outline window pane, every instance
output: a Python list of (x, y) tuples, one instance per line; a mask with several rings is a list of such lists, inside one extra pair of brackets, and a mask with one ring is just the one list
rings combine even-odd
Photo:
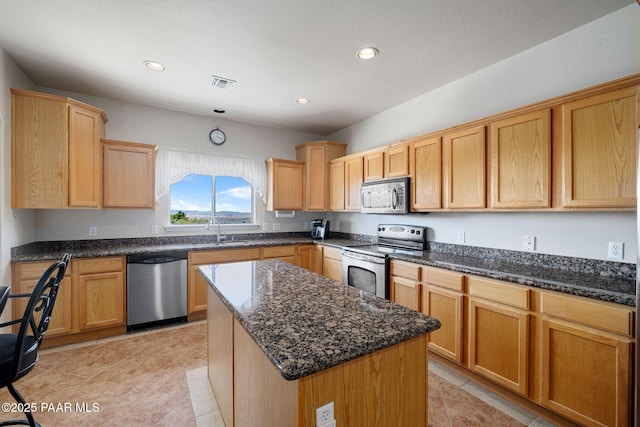
[(242, 178), (238, 177), (224, 176), (217, 176), (215, 179), (215, 214), (220, 220), (221, 224), (250, 224), (254, 223), (253, 216), (253, 191), (251, 185)]
[(170, 224), (184, 224), (207, 223), (212, 214), (212, 201), (211, 196), (213, 192), (213, 180), (211, 176), (206, 175), (190, 174), (180, 181), (171, 185), (170, 192)]

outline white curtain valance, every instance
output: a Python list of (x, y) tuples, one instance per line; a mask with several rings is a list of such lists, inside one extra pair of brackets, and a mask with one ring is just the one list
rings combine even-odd
[(241, 177), (251, 184), (259, 199), (266, 204), (266, 168), (264, 159), (224, 156), (173, 150), (159, 150), (157, 154), (156, 171), (156, 200), (168, 193), (171, 185), (181, 180), (189, 174), (199, 174), (213, 176), (230, 176)]

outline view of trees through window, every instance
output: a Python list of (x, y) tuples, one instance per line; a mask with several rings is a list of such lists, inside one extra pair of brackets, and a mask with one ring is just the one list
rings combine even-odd
[(214, 216), (219, 218), (221, 224), (254, 224), (253, 201), (253, 190), (250, 184), (241, 177), (221, 176), (212, 177), (207, 175), (191, 174), (180, 181), (171, 185), (170, 194), (170, 224), (205, 224)]

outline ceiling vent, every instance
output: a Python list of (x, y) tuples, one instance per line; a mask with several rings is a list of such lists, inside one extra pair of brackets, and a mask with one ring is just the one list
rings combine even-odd
[(210, 84), (215, 87), (217, 88), (224, 89), (228, 90), (235, 86), (236, 82), (235, 80), (230, 79), (213, 75), (212, 74)]

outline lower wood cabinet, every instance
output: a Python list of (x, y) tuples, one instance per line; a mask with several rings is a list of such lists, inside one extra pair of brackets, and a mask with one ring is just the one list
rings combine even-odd
[(423, 312), (440, 320), (442, 328), (427, 335), (429, 351), (445, 358), (519, 396), (537, 404), (575, 423), (587, 426), (632, 426), (632, 365), (635, 343), (635, 311), (632, 307), (518, 285), (503, 281), (468, 275), (447, 270), (398, 260), (390, 260), (390, 299), (397, 303)]
[(262, 247), (262, 259), (282, 260), (290, 263), (296, 265), (296, 245), (289, 245), (285, 246)]
[(463, 274), (431, 267), (423, 267), (423, 283), (421, 311), (441, 321), (441, 328), (429, 334), (428, 339), (428, 345), (430, 350), (459, 364), (463, 362), (464, 301), (465, 276)]
[(297, 258), (296, 265), (316, 273), (321, 274), (323, 273), (322, 269), (323, 259), (323, 249), (322, 245), (312, 244), (306, 245), (297, 245)]
[[(125, 257), (101, 257), (95, 258), (72, 259), (59, 290), (45, 341), (46, 346), (57, 345), (105, 336), (124, 333), (126, 329), (126, 300)], [(53, 261), (13, 263), (13, 285), (12, 293), (31, 293), (43, 272), (51, 265)], [(14, 315), (23, 313), (27, 302), (26, 298), (15, 298), (12, 307)]]
[(590, 426), (631, 426), (632, 366), (633, 309), (612, 304), (586, 301), (580, 299), (545, 293), (541, 297), (542, 324), (541, 333), (541, 345), (542, 359), (540, 376), (542, 385), (541, 404), (583, 425)]
[(323, 249), (323, 263), (322, 267), (323, 275), (332, 279), (336, 281), (342, 282), (342, 253), (341, 249), (332, 247), (325, 246)]

